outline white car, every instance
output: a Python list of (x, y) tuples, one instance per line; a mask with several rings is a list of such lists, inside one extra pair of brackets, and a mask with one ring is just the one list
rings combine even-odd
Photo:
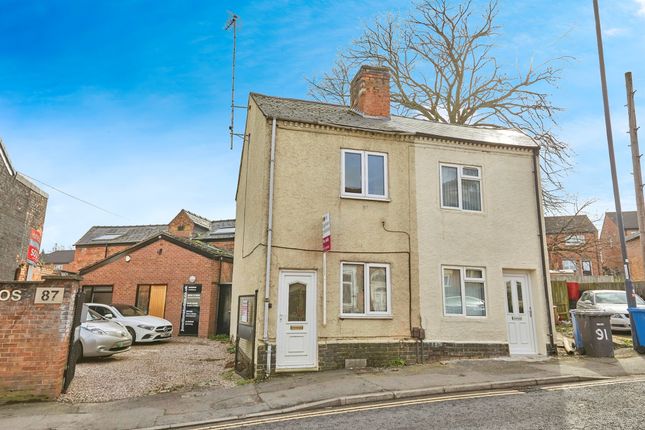
[(80, 341), (82, 349), (80, 354), (83, 357), (103, 357), (125, 352), (129, 350), (132, 343), (132, 338), (125, 327), (121, 324), (104, 318), (84, 305), (81, 317), (83, 321), (80, 326)]
[(105, 318), (114, 320), (125, 326), (132, 337), (133, 342), (151, 342), (163, 340), (168, 340), (172, 335), (172, 324), (168, 321), (164, 319), (146, 314), (140, 309), (132, 305), (120, 304), (114, 304), (110, 305), (95, 303), (88, 303), (87, 306)]
[[(618, 331), (631, 331), (631, 323), (627, 307), (627, 299), (625, 291), (617, 290), (587, 290), (581, 296), (577, 303), (577, 310), (592, 310), (609, 312), (613, 313), (610, 318), (611, 329)], [(635, 298), (638, 309), (645, 307), (645, 301), (637, 294)]]

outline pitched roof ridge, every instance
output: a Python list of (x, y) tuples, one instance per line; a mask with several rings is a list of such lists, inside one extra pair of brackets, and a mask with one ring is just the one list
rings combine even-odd
[(525, 135), (518, 130), (518, 129), (499, 126), (499, 127), (492, 126), (480, 127), (468, 124), (447, 123), (438, 121), (423, 117), (412, 117), (401, 115), (391, 115), (388, 117), (377, 117), (367, 116), (367, 117), (349, 106), (344, 105), (313, 100), (301, 99), (289, 97), (275, 96), (254, 92), (250, 92), (250, 94), (268, 98), (313, 104), (343, 108), (347, 108), (347, 111), (370, 119), (381, 120), (385, 122), (393, 118), (399, 118), (409, 120), (425, 122), (437, 124), (443, 126), (448, 126), (461, 127), (471, 129), (505, 131), (511, 131)]
[(138, 227), (166, 227), (169, 225), (167, 224), (141, 224), (137, 225), (97, 225), (90, 227), (90, 229), (95, 228), (117, 228)]

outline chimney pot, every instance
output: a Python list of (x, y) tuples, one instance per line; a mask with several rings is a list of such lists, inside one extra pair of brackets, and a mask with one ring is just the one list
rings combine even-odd
[(359, 112), (365, 116), (388, 118), (390, 117), (390, 89), (389, 80), (390, 76), (388, 68), (382, 67), (363, 65), (359, 70), (353, 79), (350, 86), (350, 100), (351, 108)]

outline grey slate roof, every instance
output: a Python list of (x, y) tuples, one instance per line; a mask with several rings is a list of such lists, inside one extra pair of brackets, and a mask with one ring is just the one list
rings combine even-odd
[[(637, 211), (622, 211), (623, 221), (623, 227), (628, 230), (635, 229), (637, 230), (639, 228), (638, 223)], [(617, 226), (616, 212), (605, 212), (605, 216), (609, 217)]]
[(346, 106), (294, 99), (268, 96), (252, 92), (249, 97), (253, 98), (264, 115), (268, 118), (323, 125), (386, 133), (442, 138), (481, 143), (530, 148), (534, 148), (538, 145), (528, 137), (515, 130), (477, 128), (468, 126), (439, 123), (426, 120), (395, 116), (388, 118), (378, 118), (366, 117)]
[(71, 263), (74, 259), (75, 250), (58, 250), (48, 253), (43, 253), (40, 257), (40, 261), (45, 264), (64, 264)]
[(186, 213), (193, 223), (207, 229), (211, 229), (211, 221), (206, 218), (189, 211), (184, 209), (183, 211)]
[(546, 234), (571, 233), (597, 233), (597, 229), (587, 215), (576, 215), (574, 216), (549, 216), (545, 217), (545, 226)]
[(82, 245), (128, 244), (133, 244), (141, 241), (159, 233), (167, 231), (168, 225), (136, 225), (134, 226), (93, 226), (76, 242), (75, 246)]
[(229, 219), (227, 220), (216, 220), (211, 222), (210, 231), (198, 237), (195, 239), (207, 241), (212, 240), (216, 240), (233, 239), (235, 236), (235, 219)]
[(164, 239), (204, 256), (213, 259), (220, 258), (232, 259), (233, 255), (230, 251), (206, 244), (198, 241), (172, 235), (166, 232), (162, 232), (151, 236), (144, 240), (139, 242), (128, 248), (114, 254), (104, 259), (87, 266), (80, 269), (80, 274), (83, 275), (105, 265), (109, 264), (134, 251), (142, 248), (161, 239)]

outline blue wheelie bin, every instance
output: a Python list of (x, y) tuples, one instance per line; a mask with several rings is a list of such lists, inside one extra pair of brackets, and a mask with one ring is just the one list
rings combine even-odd
[(576, 350), (581, 353), (584, 348), (582, 337), (578, 323), (576, 319), (576, 310), (572, 308), (569, 312), (570, 314), (570, 318), (572, 325), (573, 332)]
[(633, 324), (632, 329), (634, 332), (636, 341), (635, 350), (641, 354), (645, 354), (645, 308), (628, 308)]

